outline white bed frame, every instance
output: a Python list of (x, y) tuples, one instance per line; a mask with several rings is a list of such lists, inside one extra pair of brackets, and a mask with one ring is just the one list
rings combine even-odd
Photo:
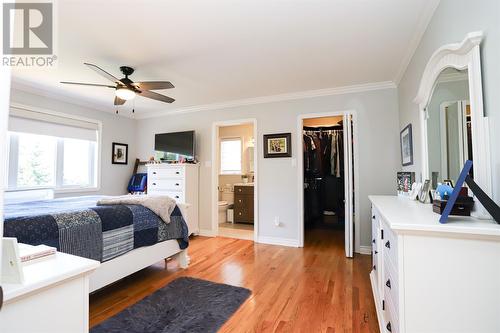
[[(90, 275), (89, 282), (89, 292), (91, 293), (121, 279), (142, 269), (152, 265), (160, 261), (165, 260), (165, 266), (167, 258), (173, 258), (177, 260), (180, 267), (184, 269), (188, 267), (190, 260), (186, 249), (181, 250), (178, 244), (177, 240), (168, 240), (149, 246), (135, 249), (125, 254), (103, 263)], [(182, 214), (188, 225), (189, 235), (194, 226), (189, 225), (189, 218), (188, 211), (189, 205), (178, 204)]]

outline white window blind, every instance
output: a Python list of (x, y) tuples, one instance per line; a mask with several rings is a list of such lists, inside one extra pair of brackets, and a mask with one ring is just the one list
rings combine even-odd
[(235, 139), (222, 139), (220, 145), (220, 170), (221, 174), (240, 174), (242, 171), (242, 144), (241, 139), (237, 138)]
[(82, 120), (51, 114), (18, 108), (11, 108), (9, 116), (9, 131), (14, 132), (27, 133), (40, 135), (53, 136), (90, 141), (97, 141), (97, 136), (98, 124)]

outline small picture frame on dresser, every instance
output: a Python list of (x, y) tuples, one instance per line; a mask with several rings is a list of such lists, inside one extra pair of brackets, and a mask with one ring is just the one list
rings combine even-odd
[(419, 194), (418, 197), (420, 202), (423, 203), (427, 203), (430, 201), (429, 198), (430, 185), (430, 181), (428, 178), (423, 184)]

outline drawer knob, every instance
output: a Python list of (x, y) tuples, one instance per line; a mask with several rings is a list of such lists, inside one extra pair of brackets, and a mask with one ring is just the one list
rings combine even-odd
[(154, 172), (152, 173), (155, 175), (158, 173)]
[(175, 183), (175, 186), (179, 186), (180, 184), (179, 183)]
[(243, 191), (241, 190), (243, 189), (238, 189), (239, 192)]
[(178, 199), (180, 197), (176, 195), (175, 198)]
[(373, 270), (376, 270), (376, 265), (373, 265)]
[(389, 278), (386, 282), (386, 286), (390, 289), (391, 289), (391, 283)]
[(391, 324), (389, 321), (388, 324), (387, 323), (386, 327), (389, 332), (392, 332)]
[(242, 213), (241, 212), (238, 213), (241, 217)]
[(378, 254), (378, 250), (377, 252), (375, 249), (374, 254)]
[(377, 217), (374, 215), (373, 214), (372, 219), (375, 219)]
[(178, 171), (176, 171), (177, 176), (179, 174), (181, 173)]
[(390, 241), (388, 241), (385, 243), (385, 248), (386, 246), (389, 250), (391, 248), (390, 243)]
[(373, 238), (372, 243), (375, 244), (376, 240), (375, 238), (374, 240)]
[(154, 183), (151, 185), (155, 186), (158, 184)]
[(237, 201), (240, 203), (243, 201), (240, 199)]

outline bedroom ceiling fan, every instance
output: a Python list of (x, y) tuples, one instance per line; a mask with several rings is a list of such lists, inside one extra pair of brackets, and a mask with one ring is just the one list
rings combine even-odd
[(94, 64), (83, 63), (89, 68), (105, 78), (113, 82), (116, 85), (109, 85), (86, 83), (61, 81), (61, 83), (65, 84), (89, 86), (104, 87), (115, 89), (115, 94), (114, 105), (123, 105), (126, 101), (134, 99), (136, 95), (167, 103), (171, 103), (176, 100), (172, 98), (152, 91), (153, 90), (170, 89), (175, 87), (170, 81), (151, 81), (135, 82), (129, 79), (129, 76), (133, 74), (134, 69), (128, 66), (121, 66), (120, 70), (126, 77), (119, 79)]

